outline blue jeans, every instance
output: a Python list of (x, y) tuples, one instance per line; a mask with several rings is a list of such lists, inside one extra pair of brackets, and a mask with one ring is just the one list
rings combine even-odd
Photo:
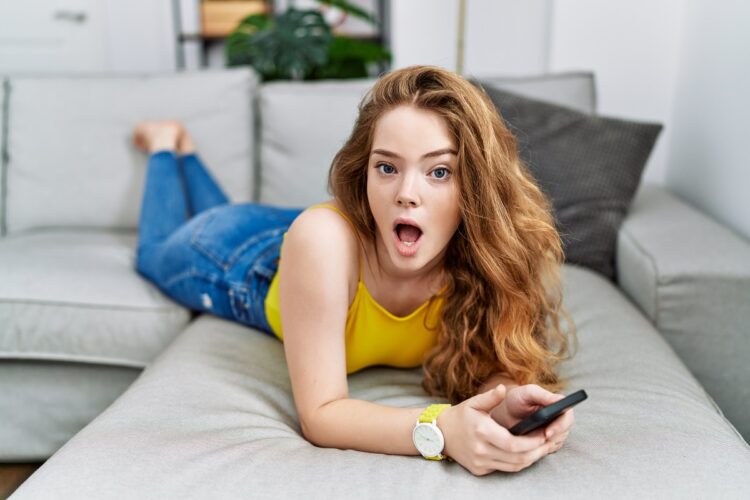
[(282, 238), (292, 221), (302, 212), (302, 208), (282, 208), (256, 203), (232, 204), (196, 154), (178, 157), (171, 151), (158, 151), (149, 157), (141, 209), (135, 269), (172, 299), (193, 311), (206, 312), (256, 328), (270, 335), (274, 335), (266, 319), (264, 303), (271, 281), (277, 269)]

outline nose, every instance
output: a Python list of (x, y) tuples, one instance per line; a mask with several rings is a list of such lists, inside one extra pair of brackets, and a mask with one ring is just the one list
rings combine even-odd
[(396, 202), (399, 206), (406, 207), (410, 206), (415, 207), (420, 204), (420, 199), (418, 193), (418, 189), (417, 182), (413, 175), (404, 175), (400, 184), (396, 198)]

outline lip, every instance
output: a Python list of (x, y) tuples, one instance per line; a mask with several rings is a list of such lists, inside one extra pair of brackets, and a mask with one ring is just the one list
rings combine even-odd
[(424, 232), (419, 224), (414, 220), (410, 218), (404, 217), (400, 217), (396, 218), (393, 224), (392, 228), (395, 232), (396, 227), (400, 224), (401, 224), (411, 225), (416, 227), (421, 230), (420, 231)]
[[(410, 257), (416, 254), (421, 242), (424, 232), (420, 226), (412, 219), (404, 217), (399, 217), (394, 222), (392, 230), (393, 239), (397, 250), (399, 254), (405, 257)], [(422, 233), (412, 246), (405, 245), (398, 237), (398, 234), (395, 228), (400, 224), (408, 224), (417, 227)]]

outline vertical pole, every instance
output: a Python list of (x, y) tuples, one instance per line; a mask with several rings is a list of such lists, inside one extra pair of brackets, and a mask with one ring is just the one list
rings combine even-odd
[[(378, 0), (378, 19), (379, 23), (378, 28), (378, 33), (379, 41), (387, 50), (391, 51), (391, 27), (390, 0)], [(379, 62), (380, 74), (390, 71), (391, 67), (390, 63), (384, 61)]]
[(185, 70), (184, 42), (182, 28), (182, 16), (180, 0), (173, 0), (172, 4), (173, 22), (176, 43), (175, 48), (176, 66), (178, 70)]
[(456, 73), (462, 76), (464, 69), (464, 44), (465, 24), (466, 4), (466, 0), (459, 0), (459, 5), (457, 39), (456, 69)]

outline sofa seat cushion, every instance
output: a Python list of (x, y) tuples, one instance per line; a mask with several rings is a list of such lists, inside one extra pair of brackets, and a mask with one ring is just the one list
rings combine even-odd
[[(37, 498), (248, 498), (434, 498), (510, 498), (531, 495), (536, 498), (714, 498), (719, 497), (750, 498), (750, 453), (747, 445), (652, 326), (625, 297), (598, 273), (567, 264), (564, 271), (566, 303), (578, 327), (580, 343), (578, 354), (563, 366), (562, 374), (571, 381), (565, 394), (584, 388), (590, 397), (576, 407), (576, 425), (562, 449), (518, 473), (496, 473), (476, 478), (458, 463), (428, 461), (418, 456), (389, 455), (312, 446), (301, 436), (282, 344), (275, 339), (241, 325), (210, 316), (200, 316), (142, 374), (121, 397), (48, 460), (15, 493), (14, 500)], [(350, 397), (398, 407), (423, 407), (442, 400), (427, 396), (420, 387), (421, 368), (406, 370), (377, 365), (348, 376)]]
[(142, 369), (112, 365), (24, 359), (20, 360), (2, 359), (0, 363), (0, 430), (0, 463), (15, 463), (44, 461), (57, 451), (60, 447), (105, 409), (138, 377)]
[(134, 231), (69, 230), (34, 231), (8, 236), (0, 241), (0, 358), (87, 362), (142, 368), (169, 344), (190, 320), (190, 311), (170, 299), (136, 272), (134, 266), (134, 250), (137, 238)]

